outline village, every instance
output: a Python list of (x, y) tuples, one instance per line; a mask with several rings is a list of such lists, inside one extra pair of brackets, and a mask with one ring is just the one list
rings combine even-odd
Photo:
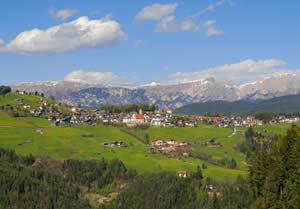
[[(179, 115), (174, 113), (172, 109), (166, 108), (154, 111), (155, 112), (143, 112), (141, 108), (138, 112), (133, 111), (128, 113), (111, 113), (107, 111), (88, 108), (77, 107), (60, 103), (51, 104), (41, 96), (39, 100), (36, 101), (38, 108), (34, 108), (27, 104), (24, 104), (24, 99), (16, 99), (16, 102), (19, 108), (22, 108), (32, 116), (37, 117), (41, 117), (43, 114), (49, 116), (48, 119), (55, 127), (64, 124), (81, 124), (85, 123), (89, 125), (103, 124), (106, 125), (123, 125), (127, 127), (146, 126), (163, 127), (167, 128), (186, 127), (195, 127), (201, 124), (214, 125), (220, 127), (227, 128), (242, 127), (261, 126), (265, 124), (264, 120), (259, 120), (252, 116), (238, 116), (234, 115), (213, 117), (214, 116), (186, 115)], [(300, 117), (292, 117), (278, 116), (267, 123), (273, 124), (280, 123), (291, 123), (299, 121)], [(38, 92), (31, 93), (25, 92), (15, 92), (21, 95), (26, 94), (40, 96)], [(57, 111), (64, 108), (68, 112)]]

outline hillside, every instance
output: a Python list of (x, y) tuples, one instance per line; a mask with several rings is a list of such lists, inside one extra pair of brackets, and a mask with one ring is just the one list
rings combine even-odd
[(287, 96), (283, 96), (263, 101), (257, 103), (245, 101), (242, 100), (233, 102), (221, 101), (210, 102), (200, 103), (196, 103), (184, 106), (175, 110), (176, 113), (193, 114), (203, 114), (207, 112), (216, 113), (228, 113), (245, 115), (249, 114), (253, 114), (261, 112), (284, 113), (300, 112), (300, 95), (289, 95)]
[[(198, 158), (191, 157), (181, 160), (159, 153), (148, 153), (149, 146), (142, 143), (131, 134), (117, 127), (100, 125), (90, 126), (87, 124), (78, 124), (73, 127), (61, 126), (57, 127), (51, 125), (51, 122), (40, 117), (32, 117), (30, 114), (25, 117), (13, 117), (7, 112), (0, 109), (0, 147), (7, 148), (14, 150), (19, 154), (26, 155), (31, 153), (40, 156), (47, 155), (59, 160), (72, 159), (100, 159), (103, 157), (108, 160), (116, 158), (121, 159), (128, 168), (136, 170), (139, 173), (158, 173), (164, 171), (169, 171), (176, 172), (180, 170), (194, 171), (198, 165), (206, 164), (208, 168), (204, 170), (204, 174), (213, 177), (218, 180), (223, 181), (225, 177), (234, 180), (237, 175), (246, 175), (245, 166), (242, 162), (244, 158), (242, 154), (235, 152), (228, 156), (237, 159), (238, 169), (232, 169), (225, 166), (221, 166), (204, 161)], [(198, 127), (190, 128), (189, 127), (172, 129), (160, 128), (151, 128), (144, 131), (139, 129), (130, 131), (136, 132), (137, 136), (143, 139), (147, 132), (151, 141), (159, 137), (163, 139), (173, 138), (179, 141), (184, 141), (192, 143), (194, 152), (198, 150), (210, 154), (212, 159), (220, 159), (225, 156), (225, 152), (232, 149), (233, 144), (241, 140), (243, 136), (238, 136), (229, 140), (227, 136), (231, 134), (232, 130), (228, 128), (221, 128), (203, 125)], [(38, 107), (37, 102), (40, 97), (10, 93), (0, 97), (0, 106), (6, 106), (9, 104), (14, 109), (10, 112), (19, 111), (23, 111), (22, 106), (16, 103), (16, 99), (24, 99), (24, 103), (26, 103), (34, 108)], [(201, 144), (202, 141), (211, 139), (217, 137), (219, 142), (225, 146), (214, 152)], [(112, 141), (122, 141), (126, 146), (119, 148), (114, 148), (103, 144)], [(57, 102), (53, 100), (44, 99), (54, 106)]]

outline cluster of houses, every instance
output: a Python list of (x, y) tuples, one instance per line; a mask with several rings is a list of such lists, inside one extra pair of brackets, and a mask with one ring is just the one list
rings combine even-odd
[[(168, 139), (165, 141), (161, 139), (156, 139), (152, 141), (152, 146), (153, 147), (149, 148), (148, 152), (153, 152), (171, 154), (175, 154), (173, 153), (179, 150), (185, 150), (190, 148), (191, 146), (191, 144), (190, 143), (182, 142), (175, 141), (174, 139)], [(184, 151), (183, 155), (184, 157), (188, 157), (188, 153)]]
[(57, 104), (51, 104), (47, 101), (42, 99), (41, 97), (41, 99), (37, 101), (38, 108), (36, 109), (34, 109), (31, 105), (24, 103), (24, 99), (20, 98), (19, 97), (16, 101), (17, 105), (25, 110), (26, 110), (31, 114), (36, 117), (38, 117), (42, 115), (45, 112), (52, 114), (55, 113), (57, 108), (53, 107), (56, 105), (57, 107)]
[(176, 117), (176, 116), (171, 109), (164, 109), (160, 112), (152, 113), (143, 113), (142, 109), (141, 111), (140, 109), (139, 113), (132, 112), (127, 114), (123, 117), (121, 122), (129, 127), (132, 127), (138, 125), (146, 125), (144, 124), (155, 126), (170, 127), (174, 127), (174, 125), (172, 122)]
[[(263, 125), (263, 121), (255, 119), (253, 116), (229, 116), (213, 117), (194, 115), (187, 115), (179, 117), (173, 113), (173, 109), (166, 108), (161, 111), (143, 113), (143, 111), (126, 113), (111, 113), (104, 111), (93, 109), (71, 107), (67, 105), (60, 104), (66, 106), (65, 109), (71, 110), (69, 115), (59, 114), (56, 107), (59, 104), (49, 104), (49, 102), (43, 99), (42, 95), (37, 92), (31, 92), (19, 91), (15, 93), (22, 95), (29, 95), (42, 96), (37, 102), (39, 107), (36, 109), (25, 103), (22, 98), (16, 100), (17, 104), (24, 109), (30, 112), (34, 116), (39, 117), (45, 112), (56, 116), (49, 118), (53, 125), (58, 125), (64, 123), (78, 124), (83, 123), (87, 123), (91, 125), (97, 124), (98, 122), (114, 124), (114, 123), (123, 124), (129, 127), (144, 125), (169, 128), (186, 126), (190, 127), (194, 127), (203, 122), (222, 127), (244, 127), (259, 126)], [(300, 117), (294, 117), (290, 118), (283, 116), (274, 119), (269, 123), (290, 123), (300, 121)]]
[(258, 126), (263, 125), (263, 122), (264, 121), (255, 119), (253, 116), (244, 116), (246, 117), (240, 116), (230, 116), (214, 117), (200, 116), (196, 115), (189, 116), (189, 117), (194, 119), (195, 120), (208, 122), (208, 123), (216, 125), (220, 127), (226, 127), (224, 128), (231, 127), (243, 127)]

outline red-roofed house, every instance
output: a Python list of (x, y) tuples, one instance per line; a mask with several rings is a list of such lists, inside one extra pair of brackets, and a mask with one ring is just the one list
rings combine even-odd
[(135, 120), (136, 124), (144, 124), (145, 123), (145, 119), (144, 114), (135, 114)]
[(213, 122), (217, 122), (221, 120), (221, 118), (219, 117), (213, 117), (212, 120)]
[(173, 113), (173, 110), (168, 108), (163, 109), (163, 113), (164, 112), (171, 114)]
[(178, 173), (179, 177), (181, 177), (186, 178), (187, 176), (187, 171), (179, 171)]

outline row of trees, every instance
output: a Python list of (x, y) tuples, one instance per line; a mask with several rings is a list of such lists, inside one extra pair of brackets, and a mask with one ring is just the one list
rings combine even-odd
[(144, 104), (133, 104), (129, 105), (120, 105), (122, 106), (116, 105), (103, 105), (99, 107), (101, 108), (99, 109), (104, 110), (110, 113), (124, 113), (135, 112), (139, 112), (140, 109), (144, 111), (145, 112), (149, 111), (151, 112), (155, 112), (153, 111), (158, 110), (158, 106), (154, 105)]
[(199, 159), (215, 165), (232, 169), (237, 169), (238, 167), (236, 160), (234, 158), (230, 159), (226, 158), (219, 159), (217, 160), (215, 159), (210, 155), (204, 152), (198, 151), (192, 151), (191, 154), (192, 157), (197, 158)]

